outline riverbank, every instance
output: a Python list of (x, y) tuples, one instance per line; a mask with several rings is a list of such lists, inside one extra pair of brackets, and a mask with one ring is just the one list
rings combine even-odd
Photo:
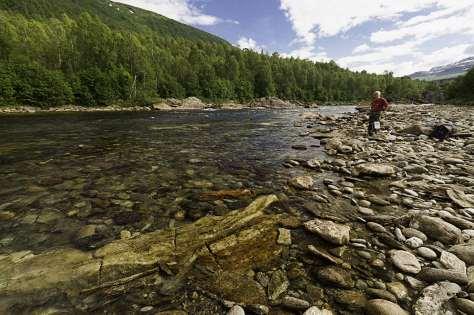
[[(310, 113), (301, 115), (294, 125), (300, 136), (300, 140), (287, 144), (295, 149), (295, 155), (284, 160), (280, 169), (288, 171), (286, 180), (274, 179), (282, 191), (247, 189), (251, 180), (226, 190), (216, 190), (212, 183), (203, 180), (191, 182), (204, 191), (199, 198), (208, 205), (249, 204), (244, 210), (209, 214), (192, 223), (174, 227), (175, 223), (196, 212), (195, 203), (187, 203), (173, 215), (173, 224), (153, 232), (120, 232), (121, 238), (103, 246), (98, 238), (103, 228), (97, 220), (76, 236), (82, 249), (64, 248), (37, 254), (29, 250), (0, 256), (2, 306), (27, 312), (64, 292), (68, 295), (65, 303), (42, 306), (44, 310), (79, 309), (85, 312), (100, 311), (159, 314), (234, 314), (370, 314), (374, 315), (472, 313), (474, 286), (474, 168), (473, 109), (442, 106), (394, 106), (383, 116), (381, 133), (370, 139), (366, 136), (367, 115), (359, 113), (337, 118)], [(432, 127), (440, 123), (454, 123), (460, 136), (441, 141), (429, 138)], [(88, 183), (82, 198), (90, 196), (94, 206), (88, 210), (95, 212), (106, 196)], [(309, 150), (314, 146), (323, 146), (327, 155), (306, 159), (299, 158), (297, 152)], [(59, 189), (73, 189), (77, 184), (68, 179), (65, 183), (55, 182)], [(6, 205), (0, 218), (14, 220), (15, 214)], [(111, 200), (126, 207), (131, 195), (119, 200)], [(169, 185), (160, 187), (156, 193), (166, 195), (170, 189)], [(189, 164), (200, 166), (204, 160), (192, 159)], [(115, 174), (124, 168), (110, 167)], [(51, 215), (35, 219), (46, 222)], [(140, 218), (126, 217), (138, 223)], [(80, 210), (71, 216), (83, 215)], [(95, 150), (84, 146), (81, 150)], [(122, 220), (123, 214), (113, 220)], [(170, 208), (170, 203), (161, 205)]]
[(317, 108), (319, 105), (312, 103), (307, 103), (296, 101), (291, 102), (272, 97), (257, 99), (247, 103), (241, 103), (232, 101), (220, 103), (207, 103), (195, 97), (190, 97), (182, 100), (174, 99), (167, 99), (153, 104), (149, 106), (113, 105), (110, 106), (88, 107), (72, 105), (66, 105), (57, 107), (43, 108), (28, 106), (0, 106), (0, 114), (50, 112), (101, 112), (132, 111), (136, 112), (145, 111), (151, 111), (155, 110), (160, 111), (187, 110), (214, 110), (218, 109), (231, 110), (254, 109), (286, 109), (309, 108)]

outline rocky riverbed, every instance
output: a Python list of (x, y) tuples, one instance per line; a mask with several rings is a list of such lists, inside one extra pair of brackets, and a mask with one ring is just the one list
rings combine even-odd
[[(474, 142), (473, 109), (460, 107), (412, 106), (395, 106), (383, 117), (381, 133), (370, 139), (366, 136), (367, 115), (360, 113), (336, 118), (312, 112), (303, 114), (293, 123), (300, 139), (289, 144), (295, 153), (282, 161), (276, 186), (247, 190), (248, 183), (217, 190), (212, 186), (200, 186), (199, 202), (216, 205), (231, 204), (245, 209), (197, 216), (192, 223), (174, 225), (190, 215), (184, 204), (173, 212), (173, 223), (167, 227), (137, 230), (141, 218), (135, 218), (129, 229), (121, 232), (119, 239), (107, 244), (101, 243), (103, 222), (82, 227), (74, 238), (78, 243), (51, 250), (7, 252), (0, 257), (0, 301), (2, 312), (18, 314), (112, 313), (147, 314), (383, 314), (474, 314)], [(433, 126), (448, 122), (454, 124), (459, 135), (441, 141), (428, 137)], [(14, 222), (18, 213), (3, 205), (0, 220)], [(315, 143), (324, 147), (326, 154), (303, 158), (302, 152), (310, 152)], [(117, 222), (142, 211), (129, 211), (116, 217)], [(105, 199), (100, 196), (84, 196), (91, 199)], [(116, 199), (126, 203), (130, 198)]]

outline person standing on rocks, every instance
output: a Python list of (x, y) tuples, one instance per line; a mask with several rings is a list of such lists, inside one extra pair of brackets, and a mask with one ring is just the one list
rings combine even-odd
[(373, 95), (373, 100), (371, 104), (371, 107), (369, 117), (368, 135), (371, 136), (375, 133), (380, 129), (380, 122), (381, 112), (386, 110), (387, 109), (389, 105), (386, 99), (382, 97), (382, 95), (380, 91), (375, 91)]

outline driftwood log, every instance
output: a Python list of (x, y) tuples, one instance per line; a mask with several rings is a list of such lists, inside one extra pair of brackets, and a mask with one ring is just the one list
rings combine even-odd
[(266, 215), (262, 211), (278, 199), (274, 194), (258, 198), (245, 209), (234, 211), (224, 216), (209, 216), (187, 225), (178, 228), (158, 231), (127, 240), (117, 240), (95, 251), (87, 252), (72, 248), (62, 248), (35, 255), (27, 251), (11, 254), (0, 259), (0, 313), (8, 313), (9, 307), (21, 301), (32, 304), (56, 296), (79, 297), (83, 294), (113, 285), (123, 283), (159, 270), (161, 265), (168, 268), (179, 277), (183, 275), (196, 260), (211, 260), (223, 270), (235, 271), (252, 268), (259, 264), (264, 264), (281, 252), (281, 246), (276, 244), (278, 215)]

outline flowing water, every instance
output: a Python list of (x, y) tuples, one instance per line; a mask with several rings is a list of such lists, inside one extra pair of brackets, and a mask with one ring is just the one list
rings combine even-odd
[[(37, 253), (57, 246), (73, 246), (75, 235), (82, 226), (92, 224), (100, 226), (104, 237), (89, 246), (96, 247), (118, 237), (124, 228), (132, 233), (143, 233), (195, 220), (207, 214), (220, 215), (248, 204), (256, 194), (282, 192), (290, 172), (298, 172), (281, 166), (289, 158), (307, 159), (323, 155), (318, 140), (299, 137), (306, 127), (295, 128), (294, 124), (304, 110), (243, 110), (239, 111), (166, 112), (58, 113), (0, 116), (0, 214), (0, 255), (21, 250), (31, 250)], [(210, 201), (203, 198), (203, 193), (224, 190), (243, 191), (249, 189), (253, 195), (243, 193), (239, 197)], [(355, 110), (353, 106), (343, 107), (323, 107), (317, 110), (323, 114), (337, 115)], [(309, 149), (301, 151), (292, 150), (292, 145), (304, 143)]]

